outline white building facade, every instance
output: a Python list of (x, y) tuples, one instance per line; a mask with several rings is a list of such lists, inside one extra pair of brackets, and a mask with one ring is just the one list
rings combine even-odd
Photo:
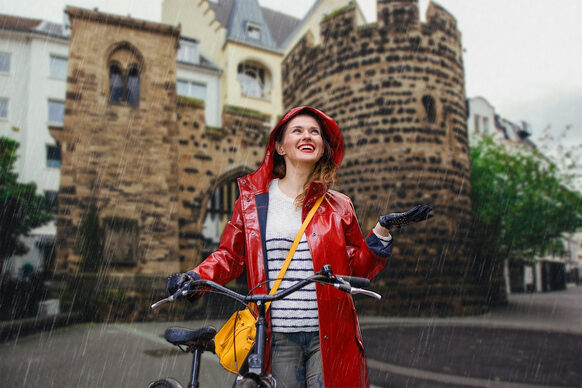
[[(49, 127), (62, 127), (64, 118), (64, 104), (66, 92), (66, 81), (68, 46), (68, 40), (61, 25), (44, 22), (39, 20), (0, 16), (4, 23), (0, 23), (0, 61), (2, 65), (0, 71), (0, 136), (12, 138), (20, 143), (16, 168), (20, 182), (34, 182), (37, 186), (37, 194), (43, 195), (53, 203), (53, 210), (56, 217), (56, 205), (60, 173), (60, 148), (49, 132)], [(3, 271), (18, 277), (24, 271), (41, 270), (50, 258), (56, 232), (55, 220), (32, 231), (29, 237), (23, 238), (30, 250), (25, 256), (13, 257), (6, 261)]]

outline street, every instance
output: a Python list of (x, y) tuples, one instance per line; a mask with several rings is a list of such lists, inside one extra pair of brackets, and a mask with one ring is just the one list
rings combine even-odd
[[(379, 387), (578, 387), (582, 386), (582, 287), (572, 287), (567, 290), (548, 293), (510, 295), (508, 307), (499, 307), (484, 315), (472, 317), (448, 318), (435, 318), (361, 317), (361, 325), (366, 347), (371, 385)], [(0, 345), (0, 373), (3, 377), (2, 387), (146, 387), (149, 382), (164, 376), (172, 376), (186, 385), (192, 358), (166, 342), (162, 337), (166, 326), (181, 326), (195, 328), (207, 325), (220, 326), (221, 322), (163, 322), (128, 324), (81, 324), (15, 339)], [(215, 355), (205, 353), (202, 360), (201, 381), (202, 387), (229, 387), (234, 377), (219, 366)]]

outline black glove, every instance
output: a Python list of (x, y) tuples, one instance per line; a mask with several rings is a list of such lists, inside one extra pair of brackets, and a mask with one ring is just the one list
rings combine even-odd
[(166, 287), (166, 291), (168, 296), (175, 294), (185, 283), (189, 281), (194, 280), (194, 278), (191, 273), (176, 273), (168, 276)]
[(401, 227), (410, 223), (424, 221), (434, 216), (429, 214), (432, 210), (431, 206), (425, 205), (418, 205), (413, 208), (405, 212), (399, 213), (393, 213), (379, 217), (379, 221), (380, 225), (388, 229), (393, 226)]

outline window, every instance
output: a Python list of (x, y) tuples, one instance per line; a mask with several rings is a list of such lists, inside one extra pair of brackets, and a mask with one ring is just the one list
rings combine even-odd
[(241, 84), (241, 94), (245, 96), (259, 98), (267, 98), (268, 96), (267, 84), (268, 72), (260, 64), (252, 63), (242, 63), (238, 65), (238, 79)]
[(0, 119), (7, 119), (8, 117), (8, 102), (9, 102), (8, 98), (0, 97)]
[(177, 61), (180, 62), (195, 64), (199, 63), (199, 59), (198, 44), (192, 41), (180, 40), (180, 44), (177, 55)]
[(116, 265), (121, 265), (132, 266), (138, 263), (138, 249), (139, 237), (138, 224), (137, 220), (122, 218), (104, 218), (105, 243), (106, 252), (109, 263)]
[(47, 145), (46, 150), (47, 150), (47, 154), (46, 163), (47, 167), (56, 168), (60, 168), (61, 166), (61, 153), (60, 146), (56, 145)]
[(108, 64), (109, 76), (109, 102), (117, 104), (125, 104), (138, 107), (140, 98), (142, 62), (141, 57), (136, 49), (128, 43), (121, 43), (110, 55)]
[(52, 100), (48, 100), (48, 120), (50, 123), (54, 123), (62, 125), (64, 122), (64, 114), (65, 106), (64, 102), (60, 101)]
[(127, 103), (130, 105), (137, 106), (139, 103), (139, 91), (140, 86), (139, 79), (139, 72), (137, 67), (132, 67), (129, 71), (127, 79)]
[(480, 116), (478, 115), (474, 115), (474, 120), (475, 132), (480, 132)]
[(206, 100), (206, 85), (199, 83), (191, 81), (185, 80), (177, 80), (177, 93), (178, 95), (187, 97), (194, 98), (204, 101)]
[(429, 95), (426, 95), (422, 97), (422, 103), (424, 107), (426, 113), (426, 117), (429, 122), (431, 123), (435, 123), (436, 121), (436, 114), (437, 116), (435, 105), (435, 101), (433, 97)]
[(261, 39), (261, 28), (260, 26), (256, 24), (251, 22), (247, 22), (246, 27), (246, 33), (248, 38), (259, 40)]
[(67, 76), (67, 58), (51, 55), (50, 58), (50, 76), (54, 78), (61, 79), (65, 80)]
[(0, 53), (0, 73), (10, 73), (11, 67), (11, 55), (8, 53)]
[(225, 226), (232, 215), (234, 203), (239, 195), (238, 185), (235, 177), (227, 181), (216, 189), (208, 201), (202, 234), (204, 239), (204, 248), (213, 250), (218, 247), (219, 241)]
[(45, 191), (44, 194), (46, 200), (50, 205), (51, 206), (50, 210), (53, 214), (57, 214), (58, 202), (58, 192), (56, 191)]
[(484, 133), (488, 133), (489, 129), (489, 119), (487, 117), (483, 117), (483, 129)]
[(122, 101), (123, 93), (123, 82), (120, 67), (116, 64), (111, 64), (110, 69), (109, 79), (110, 83), (110, 94), (109, 98), (111, 102), (119, 103)]

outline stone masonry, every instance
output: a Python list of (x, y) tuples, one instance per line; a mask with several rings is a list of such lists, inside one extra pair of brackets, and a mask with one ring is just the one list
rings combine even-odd
[(354, 202), (363, 230), (368, 230), (376, 224), (378, 215), (407, 209), (419, 203), (432, 204), (435, 216), (427, 222), (407, 227), (403, 232), (394, 231), (395, 246), (390, 266), (374, 280), (374, 288), (380, 289), (385, 296), (381, 303), (362, 302), (370, 310), (408, 315), (429, 314), (436, 311), (447, 314), (462, 314), (482, 311), (483, 302), (478, 289), (472, 285), (472, 266), (469, 256), (470, 241), (467, 235), (471, 221), (470, 182), (470, 164), (466, 124), (466, 111), (461, 39), (455, 19), (438, 5), (430, 2), (425, 23), (420, 23), (417, 0), (377, 0), (378, 23), (360, 27), (356, 26), (353, 7), (346, 7), (325, 18), (320, 26), (324, 44), (314, 47), (307, 35), (301, 40), (283, 62), (284, 106), (314, 105), (335, 118), (341, 128), (346, 146), (346, 154), (339, 172), (339, 189), (349, 195)]
[[(67, 7), (72, 29), (71, 35), (64, 128), (52, 128), (52, 134), (62, 147), (62, 158), (54, 289), (67, 305), (67, 297), (85, 288), (98, 302), (99, 319), (141, 320), (147, 313), (148, 302), (163, 295), (165, 277), (171, 273), (189, 270), (201, 261), (202, 240), (201, 235), (206, 206), (213, 193), (222, 183), (254, 170), (262, 161), (270, 116), (239, 108), (225, 107), (222, 128), (206, 127), (203, 102), (176, 96), (176, 54), (180, 28), (76, 8)], [(117, 63), (123, 72), (137, 67), (139, 74), (139, 102), (110, 102), (111, 63)], [(101, 230), (93, 236), (103, 247), (103, 254), (90, 274), (83, 265), (85, 239), (83, 229), (93, 213)]]

